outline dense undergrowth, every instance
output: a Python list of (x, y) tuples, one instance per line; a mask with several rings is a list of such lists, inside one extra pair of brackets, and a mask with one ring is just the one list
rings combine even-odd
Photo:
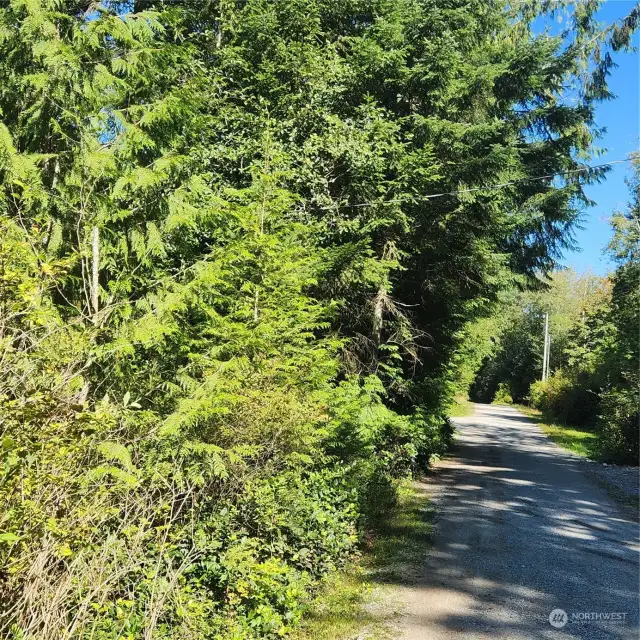
[[(445, 409), (468, 378), (462, 346), (470, 321), (483, 315), (500, 290), (552, 268), (585, 199), (582, 185), (605, 174), (582, 166), (594, 134), (593, 105), (606, 96), (611, 51), (627, 45), (635, 19), (600, 32), (592, 19), (597, 3), (576, 6), (563, 37), (532, 33), (531, 25), (543, 8), (537, 1), (510, 11), (506, 3), (361, 0), (202, 2), (51, 0), (10, 0), (0, 5), (0, 636), (11, 640), (228, 639), (283, 637), (295, 627), (320, 579), (347, 562), (365, 531), (394, 500), (395, 481), (425, 467), (452, 437)], [(571, 83), (581, 87), (580, 98), (565, 104), (562, 90)], [(466, 190), (497, 182), (513, 182), (507, 190)], [(566, 175), (552, 181), (536, 177), (555, 173)]]
[(300, 627), (293, 635), (295, 640), (342, 640), (353, 637), (365, 636), (373, 640), (391, 640), (398, 612), (402, 610), (403, 603), (399, 601), (390, 586), (397, 583), (403, 583), (423, 565), (425, 556), (432, 542), (434, 510), (424, 487), (414, 482), (404, 480), (396, 483), (396, 497), (393, 504), (375, 519), (372, 532), (366, 538), (356, 562), (347, 565), (346, 569), (327, 576), (313, 601), (309, 603), (308, 610)]

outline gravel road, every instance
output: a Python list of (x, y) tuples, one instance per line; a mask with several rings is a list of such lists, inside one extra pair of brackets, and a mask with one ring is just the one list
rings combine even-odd
[[(409, 640), (437, 640), (453, 638), (556, 639), (635, 639), (639, 637), (639, 593), (640, 571), (637, 522), (620, 512), (600, 486), (584, 472), (584, 464), (547, 439), (537, 426), (510, 407), (477, 405), (474, 416), (457, 420), (457, 447), (452, 456), (439, 464), (434, 477), (438, 510), (433, 547), (422, 566), (402, 584), (395, 585), (405, 606), (393, 637)], [(557, 614), (552, 627), (549, 616), (555, 608), (565, 611)]]

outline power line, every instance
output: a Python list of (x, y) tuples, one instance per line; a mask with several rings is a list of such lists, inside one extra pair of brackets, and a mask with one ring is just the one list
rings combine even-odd
[(520, 179), (493, 185), (489, 185), (439, 193), (409, 198), (402, 198), (373, 202), (374, 201), (350, 204), (337, 204), (318, 207), (311, 207), (316, 210), (330, 210), (336, 208), (358, 208), (376, 206), (383, 206), (408, 202), (424, 201), (442, 197), (481, 191), (501, 189), (510, 186), (524, 183), (549, 179), (556, 177), (582, 173), (622, 163), (630, 162), (631, 158), (627, 158), (609, 162), (556, 173)]

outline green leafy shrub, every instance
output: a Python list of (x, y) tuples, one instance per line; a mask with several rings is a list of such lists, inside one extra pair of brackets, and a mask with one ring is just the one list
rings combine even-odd
[(600, 416), (600, 427), (602, 454), (605, 460), (621, 464), (638, 465), (640, 458), (640, 410), (638, 402), (638, 384), (623, 388), (613, 388), (602, 393), (602, 412)]
[[(24, 415), (10, 407), (20, 429), (5, 432), (2, 451), (3, 480), (0, 498), (4, 513), (0, 555), (3, 566), (13, 567), (3, 581), (3, 603), (17, 608), (25, 636), (67, 632), (79, 637), (112, 638), (123, 629), (133, 637), (153, 631), (155, 638), (199, 637), (209, 629), (212, 637), (280, 637), (302, 614), (309, 586), (325, 573), (335, 569), (353, 553), (357, 540), (358, 494), (347, 485), (348, 470), (296, 465), (291, 469), (256, 471), (250, 456), (219, 450), (219, 462), (211, 464), (200, 455), (178, 459), (155, 437), (126, 447), (113, 441), (131, 429), (148, 429), (155, 416), (123, 411), (104, 402), (95, 413), (81, 412), (45, 425), (42, 419), (52, 407), (31, 405), (28, 414), (40, 417), (31, 430), (25, 430)], [(61, 611), (76, 611), (73, 620), (58, 617)]]
[(498, 404), (513, 404), (513, 399), (511, 394), (509, 388), (508, 384), (503, 382), (499, 384), (493, 399), (493, 403)]
[(569, 376), (562, 370), (557, 370), (545, 382), (539, 381), (532, 384), (530, 390), (530, 405), (541, 410), (552, 420), (569, 425), (595, 428), (600, 405), (600, 400), (597, 389), (591, 389), (591, 375), (579, 375)]
[(532, 383), (530, 387), (528, 400), (530, 405), (531, 406), (537, 409), (542, 410), (542, 406), (544, 402), (547, 385), (546, 381), (539, 380)]
[[(441, 416), (459, 381), (470, 377), (452, 362), (461, 331), (508, 282), (550, 267), (578, 213), (583, 184), (599, 177), (587, 171), (580, 181), (524, 181), (522, 177), (577, 169), (590, 144), (594, 101), (605, 95), (608, 60), (593, 32), (591, 3), (569, 36), (578, 44), (567, 53), (545, 34), (529, 38), (530, 11), (519, 21), (498, 2), (442, 7), (432, 2), (250, 1), (237, 3), (9, 0), (0, 6), (0, 626), (0, 635), (11, 640), (139, 640), (221, 640), (282, 637), (296, 624), (316, 583), (356, 551), (358, 532), (394, 501), (396, 480), (425, 467), (451, 440), (451, 426)], [(562, 119), (555, 118), (562, 92), (586, 67), (597, 51), (594, 81)], [(486, 197), (473, 186), (496, 182), (496, 166), (511, 187)], [(531, 132), (554, 121), (550, 140), (532, 140)], [(459, 190), (466, 196), (424, 200), (424, 195)], [(517, 113), (513, 102), (537, 102), (534, 112)]]
[(531, 403), (535, 408), (539, 409), (554, 419), (565, 423), (571, 410), (572, 404), (572, 397), (573, 383), (571, 379), (565, 375), (563, 371), (560, 370), (553, 373), (545, 382), (539, 381), (531, 385), (530, 393)]

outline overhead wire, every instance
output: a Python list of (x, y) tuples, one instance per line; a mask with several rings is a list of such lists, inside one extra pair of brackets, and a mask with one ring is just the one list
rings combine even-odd
[(372, 201), (357, 203), (340, 203), (312, 208), (316, 210), (329, 210), (337, 208), (357, 208), (377, 206), (385, 206), (393, 204), (400, 204), (408, 202), (416, 202), (425, 201), (442, 197), (489, 190), (495, 190), (519, 184), (550, 179), (557, 177), (588, 172), (615, 165), (632, 161), (630, 156), (628, 158), (616, 160), (596, 165), (592, 165), (570, 170), (537, 176), (523, 178), (492, 185), (487, 185), (412, 197), (400, 198), (378, 201)]

